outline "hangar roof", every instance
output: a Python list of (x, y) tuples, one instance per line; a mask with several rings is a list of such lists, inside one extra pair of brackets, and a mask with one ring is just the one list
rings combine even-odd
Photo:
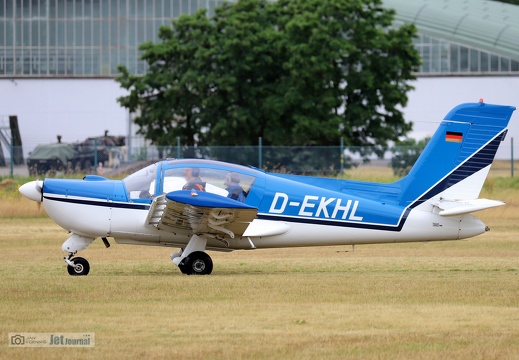
[(385, 6), (396, 10), (396, 23), (414, 23), (421, 34), (481, 49), (492, 53), (510, 57), (515, 60), (519, 60), (519, 6), (493, 1), (481, 0), (382, 0)]

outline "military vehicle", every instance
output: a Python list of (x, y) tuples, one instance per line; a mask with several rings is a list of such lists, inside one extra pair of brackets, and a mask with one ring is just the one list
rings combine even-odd
[(55, 144), (38, 145), (30, 154), (27, 159), (27, 163), (30, 175), (35, 175), (44, 174), (50, 171), (62, 171), (66, 170), (76, 156), (76, 151), (73, 145), (59, 142)]
[(58, 135), (58, 142), (53, 144), (38, 145), (27, 159), (27, 163), (30, 175), (34, 175), (45, 174), (49, 172), (72, 172), (91, 171), (94, 165), (101, 163), (104, 165), (118, 165), (119, 161), (120, 147), (125, 145), (125, 138), (120, 136), (108, 136), (105, 131), (105, 136), (87, 138), (85, 141), (71, 144), (61, 142), (61, 137)]

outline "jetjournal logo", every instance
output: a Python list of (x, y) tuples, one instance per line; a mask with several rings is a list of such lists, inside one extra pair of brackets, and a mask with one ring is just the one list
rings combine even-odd
[(95, 333), (8, 333), (8, 341), (9, 347), (95, 347)]

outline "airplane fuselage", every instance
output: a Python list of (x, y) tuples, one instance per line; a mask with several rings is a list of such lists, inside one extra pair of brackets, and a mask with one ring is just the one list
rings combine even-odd
[[(420, 241), (453, 240), (471, 237), (485, 232), (485, 225), (472, 215), (446, 217), (438, 215), (433, 207), (411, 209), (401, 205), (354, 195), (350, 193), (328, 190), (250, 169), (245, 168), (255, 179), (247, 199), (247, 204), (258, 208), (258, 215), (252, 225), (259, 230), (247, 237), (227, 238), (225, 242), (208, 238), (207, 248), (216, 250), (251, 249), (249, 237), (257, 248), (364, 244)], [(79, 235), (92, 238), (113, 237), (117, 243), (184, 247), (191, 239), (191, 232), (179, 230), (174, 232), (160, 230), (147, 222), (152, 200), (130, 199), (123, 181), (106, 180), (94, 177), (83, 180), (46, 179), (43, 188), (43, 206), (50, 217), (63, 228)], [(181, 167), (185, 164), (181, 160), (177, 166)], [(268, 189), (281, 189), (272, 192)], [(216, 166), (209, 163), (204, 166)], [(222, 169), (226, 171), (237, 169)]]

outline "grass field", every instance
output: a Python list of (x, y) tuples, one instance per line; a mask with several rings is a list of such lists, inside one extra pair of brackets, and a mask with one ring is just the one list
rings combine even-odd
[[(215, 264), (213, 275), (204, 277), (183, 276), (167, 257), (174, 250), (165, 248), (122, 246), (113, 243), (109, 250), (98, 240), (81, 254), (90, 261), (92, 269), (88, 277), (71, 277), (66, 272), (61, 245), (68, 235), (31, 204), (6, 191), (0, 202), (0, 358), (18, 359), (39, 358), (189, 358), (198, 359), (273, 358), (293, 359), (346, 358), (365, 359), (396, 358), (419, 359), (519, 359), (519, 247), (517, 220), (519, 216), (518, 191), (513, 180), (492, 175), (485, 186), (483, 196), (507, 201), (509, 205), (478, 213), (493, 231), (467, 241), (408, 244), (357, 246), (354, 253), (350, 247), (327, 247), (211, 253)], [(8, 332), (95, 332), (95, 348), (8, 348)], [(357, 169), (356, 177), (378, 180), (377, 175), (368, 170)]]

